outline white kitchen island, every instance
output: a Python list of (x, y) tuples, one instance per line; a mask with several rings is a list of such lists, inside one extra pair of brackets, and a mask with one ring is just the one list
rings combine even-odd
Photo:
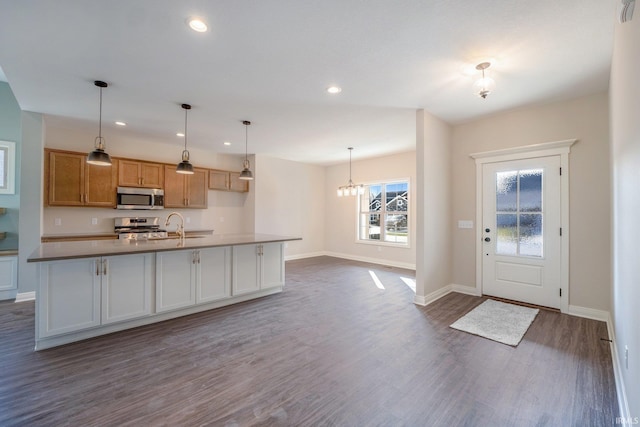
[(200, 236), (184, 239), (168, 239), (144, 241), (122, 240), (103, 240), (44, 243), (28, 258), (28, 262), (39, 262), (39, 280), (36, 287), (35, 349), (39, 350), (240, 302), (280, 292), (284, 286), (284, 242), (301, 238), (258, 234)]

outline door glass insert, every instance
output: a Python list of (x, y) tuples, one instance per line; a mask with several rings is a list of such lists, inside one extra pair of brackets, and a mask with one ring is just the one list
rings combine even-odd
[(526, 170), (499, 172), (496, 175), (496, 254), (502, 255), (543, 257), (543, 205), (542, 200), (543, 184), (543, 169), (530, 169)]

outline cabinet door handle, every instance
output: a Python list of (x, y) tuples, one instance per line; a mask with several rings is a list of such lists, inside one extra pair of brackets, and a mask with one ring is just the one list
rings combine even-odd
[(96, 261), (95, 259), (96, 275), (97, 276), (101, 275), (100, 274), (100, 261), (98, 258)]
[(102, 261), (103, 271), (103, 275), (107, 276), (108, 266), (108, 262), (106, 259)]
[(196, 251), (193, 251), (192, 254), (192, 264), (195, 264), (196, 262)]

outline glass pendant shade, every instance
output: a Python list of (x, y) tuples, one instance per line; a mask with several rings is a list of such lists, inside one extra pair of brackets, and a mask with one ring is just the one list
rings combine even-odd
[(89, 153), (86, 160), (88, 164), (99, 166), (111, 166), (112, 162), (109, 154), (105, 152), (105, 141), (101, 134), (102, 101), (102, 89), (109, 86), (106, 82), (100, 81), (94, 81), (94, 85), (100, 88), (99, 115), (99, 135), (95, 138), (93, 151)]
[(484, 62), (477, 65), (476, 69), (482, 72), (482, 77), (475, 82), (473, 86), (474, 93), (476, 93), (480, 98), (486, 99), (489, 94), (495, 89), (495, 81), (491, 78), (487, 76), (488, 72), (487, 69), (492, 65), (488, 62)]
[(245, 126), (245, 159), (243, 162), (243, 169), (237, 179), (249, 181), (254, 179), (252, 171), (250, 169), (250, 163), (248, 159), (248, 153), (247, 149), (248, 145), (248, 127), (252, 122), (244, 120), (243, 123)]
[(189, 160), (189, 152), (187, 149), (187, 113), (192, 107), (188, 104), (182, 104), (182, 107), (185, 111), (185, 123), (184, 138), (185, 144), (184, 149), (182, 153), (182, 161), (177, 165), (176, 169), (176, 173), (183, 174), (194, 174), (194, 170), (192, 165)]

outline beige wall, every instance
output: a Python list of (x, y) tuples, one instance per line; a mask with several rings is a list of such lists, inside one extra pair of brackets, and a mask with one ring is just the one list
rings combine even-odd
[[(353, 153), (352, 172), (352, 179), (357, 185), (409, 178), (410, 183), (410, 209), (409, 214), (410, 238), (410, 247), (393, 247), (382, 244), (356, 243), (357, 213), (356, 197), (337, 197), (336, 192), (337, 188), (347, 184), (349, 177), (349, 163), (326, 167), (325, 204), (325, 249), (329, 254), (364, 261), (383, 263), (410, 268), (415, 268), (416, 258), (416, 236), (415, 232), (416, 222), (416, 203), (411, 202), (416, 196), (416, 152), (410, 152), (364, 160), (358, 160), (357, 146)], [(345, 149), (345, 156), (349, 155)]]
[(291, 241), (286, 244), (285, 256), (289, 259), (322, 254), (324, 246), (325, 223), (324, 219), (325, 203), (325, 171), (324, 167), (257, 155), (255, 159), (255, 200), (254, 210), (255, 216), (255, 232), (288, 236), (301, 237), (302, 241)]
[(433, 297), (428, 296), (451, 283), (451, 190), (451, 126), (422, 110), (416, 112), (417, 130), (416, 140), (417, 152), (417, 224), (416, 255), (417, 259), (416, 278), (416, 302), (422, 304), (428, 303)]
[(468, 154), (479, 152), (577, 138), (578, 142), (572, 147), (569, 157), (570, 165), (570, 305), (608, 311), (610, 301), (610, 205), (608, 97), (605, 92), (578, 99), (503, 113), (456, 126), (453, 132), (452, 163), (453, 225), (451, 229), (453, 244), (453, 283), (466, 286), (475, 286), (475, 230), (461, 229), (456, 228), (458, 220), (475, 220), (476, 211), (475, 200), (475, 163)]
[[(639, 222), (640, 200), (640, 88), (637, 81), (640, 70), (640, 10), (636, 7), (634, 20), (623, 24), (616, 24), (614, 48), (611, 77), (610, 101), (611, 105), (611, 146), (613, 193), (612, 215), (613, 223), (613, 293), (611, 309), (615, 332), (615, 341), (620, 371), (626, 390), (629, 412), (623, 416), (640, 417), (640, 326), (640, 263), (638, 245), (640, 238), (640, 226)], [(625, 367), (625, 347), (628, 347), (629, 367)]]

